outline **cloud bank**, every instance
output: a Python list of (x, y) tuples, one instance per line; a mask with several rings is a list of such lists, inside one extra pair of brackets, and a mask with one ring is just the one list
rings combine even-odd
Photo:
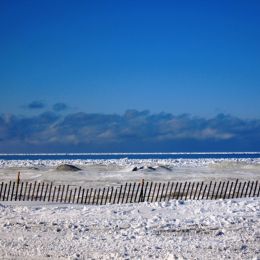
[[(62, 115), (52, 111), (42, 113), (36, 116), (0, 115), (0, 152), (137, 152), (204, 151), (258, 151), (260, 146), (260, 120), (256, 119), (243, 119), (228, 115), (221, 114), (209, 119), (199, 117), (195, 117), (187, 114), (177, 116), (169, 113), (163, 113), (153, 114), (148, 111), (127, 110), (123, 115), (115, 114), (93, 114), (81, 112)], [(64, 110), (66, 108), (58, 105), (56, 111)]]

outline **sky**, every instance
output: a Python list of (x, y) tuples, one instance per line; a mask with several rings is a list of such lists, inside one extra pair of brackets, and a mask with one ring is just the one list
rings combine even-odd
[(0, 8), (0, 152), (41, 151), (61, 152), (70, 150), (77, 151), (184, 151), (206, 151), (259, 150), (260, 88), (260, 2), (251, 0), (247, 1), (232, 0), (220, 1), (176, 1), (155, 1), (151, 0), (127, 1), (56, 1), (1, 0)]

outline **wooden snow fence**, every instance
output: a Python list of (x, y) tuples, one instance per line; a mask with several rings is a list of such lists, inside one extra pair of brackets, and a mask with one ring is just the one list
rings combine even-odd
[(0, 183), (0, 201), (40, 201), (56, 203), (69, 203), (95, 205), (116, 204), (146, 202), (160, 202), (174, 199), (181, 200), (198, 200), (205, 199), (209, 200), (252, 197), (259, 197), (260, 193), (260, 185), (258, 180), (250, 181), (239, 181), (238, 179), (233, 181), (187, 182), (144, 182), (126, 183), (122, 185), (99, 188), (90, 188), (79, 186), (59, 184), (55, 184), (51, 182), (34, 182), (12, 181)]

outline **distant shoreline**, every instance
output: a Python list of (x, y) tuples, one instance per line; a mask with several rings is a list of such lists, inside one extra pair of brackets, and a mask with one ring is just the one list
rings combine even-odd
[(21, 156), (32, 155), (30, 156), (39, 155), (43, 155), (41, 156), (50, 155), (65, 155), (69, 156), (78, 155), (183, 155), (181, 154), (190, 155), (188, 154), (197, 155), (203, 155), (210, 154), (214, 155), (225, 154), (229, 155), (234, 154), (238, 155), (239, 154), (260, 154), (260, 151), (256, 152), (252, 152), (248, 151), (250, 152), (124, 152), (120, 153), (118, 152), (114, 152), (108, 153), (110, 152), (90, 153), (0, 153), (0, 156)]

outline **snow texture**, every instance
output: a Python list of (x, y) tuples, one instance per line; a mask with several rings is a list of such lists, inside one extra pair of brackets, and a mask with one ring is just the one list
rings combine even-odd
[[(260, 259), (260, 198), (247, 198), (241, 199), (206, 201), (173, 201), (160, 203), (147, 203), (116, 205), (92, 206), (61, 204), (49, 204), (41, 202), (1, 202), (0, 207), (0, 259), (7, 259), (114, 259), (256, 259)], [(118, 160), (0, 160), (0, 179), (4, 181), (15, 180), (17, 172), (21, 171), (21, 181), (51, 181), (58, 183), (100, 187), (144, 179), (148, 181), (184, 181), (233, 180), (237, 178), (241, 180), (260, 180), (260, 159), (149, 159), (143, 160), (126, 158)], [(55, 167), (64, 164), (69, 164), (79, 167), (82, 171), (72, 172), (58, 172)]]
[(47, 205), (22, 202), (18, 204), (0, 204), (0, 257), (12, 259), (42, 259), (46, 258), (85, 259), (212, 259), (260, 259), (260, 198), (255, 198), (209, 201), (178, 201), (174, 200), (166, 203), (146, 203), (117, 205), (95, 206)]

